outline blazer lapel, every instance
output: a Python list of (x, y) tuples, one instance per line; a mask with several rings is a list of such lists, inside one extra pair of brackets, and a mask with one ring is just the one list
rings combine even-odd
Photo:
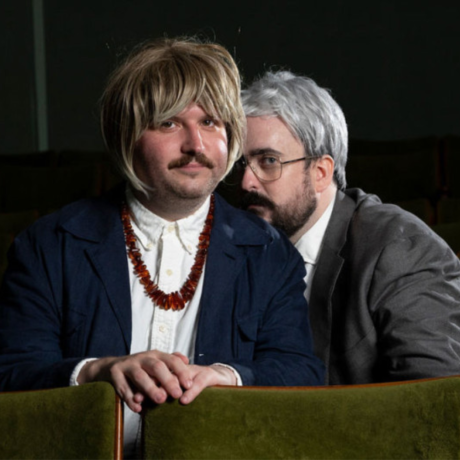
[[(264, 233), (253, 229), (249, 220), (242, 221), (237, 211), (224, 202), (222, 198), (216, 195), (216, 207), (215, 216), (208, 256), (206, 261), (205, 276), (202, 294), (195, 351), (195, 363), (203, 363), (207, 361), (202, 351), (224, 349), (226, 347), (220, 344), (225, 342), (225, 333), (230, 331), (233, 320), (233, 304), (228, 301), (234, 298), (236, 279), (247, 259), (246, 250), (247, 245), (255, 245), (266, 244), (267, 240), (264, 240)], [(215, 331), (219, 331), (218, 335)]]
[[(322, 247), (313, 280), (309, 305), (310, 320), (316, 355), (325, 362), (327, 369), (330, 357), (331, 334), (333, 318), (332, 298), (338, 278), (343, 266), (344, 260), (340, 253), (346, 242), (348, 229), (355, 207), (354, 202), (342, 192), (338, 190), (336, 200), (330, 221), (325, 234)], [(326, 385), (330, 376), (326, 375)]]
[(131, 297), (129, 285), (129, 276), (123, 230), (119, 213), (120, 194), (118, 189), (109, 199), (102, 202), (98, 201), (92, 202), (92, 207), (88, 207), (83, 213), (72, 218), (63, 225), (64, 229), (77, 237), (91, 243), (86, 245), (85, 251), (102, 283), (106, 291), (111, 306), (120, 326), (128, 353), (130, 349), (132, 324), (131, 311)]
[(129, 287), (129, 276), (127, 260), (123, 234), (122, 232), (112, 232), (107, 239), (101, 242), (92, 249), (87, 250), (87, 254), (91, 261), (104, 286), (114, 313), (119, 323), (127, 351), (129, 352), (131, 344), (132, 323), (131, 302), (131, 297)]

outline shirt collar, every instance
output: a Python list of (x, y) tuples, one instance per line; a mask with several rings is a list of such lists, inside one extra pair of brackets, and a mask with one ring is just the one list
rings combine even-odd
[(303, 258), (305, 263), (315, 265), (317, 261), (325, 233), (331, 217), (336, 195), (334, 197), (322, 215), (314, 225), (299, 239), (295, 245), (296, 249), (299, 251)]
[(197, 248), (199, 235), (203, 229), (210, 205), (210, 197), (208, 197), (202, 206), (193, 214), (185, 218), (172, 222), (166, 220), (160, 217), (149, 210), (136, 198), (129, 187), (126, 188), (126, 199), (133, 218), (133, 222), (139, 231), (135, 233), (144, 249), (148, 249), (157, 244), (165, 230), (170, 232), (173, 229), (185, 250), (191, 254), (195, 253)]

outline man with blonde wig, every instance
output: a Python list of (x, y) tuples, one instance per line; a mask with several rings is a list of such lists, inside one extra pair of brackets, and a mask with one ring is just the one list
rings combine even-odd
[(321, 385), (323, 367), (312, 352), (307, 307), (303, 294), (305, 270), (301, 258), (286, 237), (255, 216), (232, 208), (213, 192), (238, 157), (245, 131), (245, 118), (241, 107), (239, 74), (231, 55), (221, 46), (189, 40), (161, 40), (138, 48), (111, 76), (102, 99), (102, 128), (105, 141), (127, 183), (101, 198), (76, 202), (45, 218), (14, 240), (1, 294), (0, 339), (0, 390), (21, 390), (82, 384), (102, 379), (111, 382), (126, 404), (126, 436), (128, 447), (134, 445), (138, 434), (136, 418), (146, 398), (162, 404), (169, 396), (188, 404), (205, 388), (212, 385)]
[(393, 205), (384, 204), (374, 195), (369, 195), (358, 189), (346, 189), (347, 127), (342, 110), (327, 91), (308, 78), (283, 71), (269, 72), (243, 91), (243, 103), (248, 123), (247, 141), (244, 150), (242, 188), (244, 192), (243, 206), (284, 231), (303, 257), (307, 272), (305, 295), (309, 302), (310, 318), (316, 353), (326, 364), (326, 383), (344, 385), (435, 377), (460, 373), (460, 262), (445, 242), (414, 216)]

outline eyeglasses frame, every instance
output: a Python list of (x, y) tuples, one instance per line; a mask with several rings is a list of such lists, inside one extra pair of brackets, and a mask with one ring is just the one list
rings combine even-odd
[(252, 166), (250, 161), (248, 161), (247, 157), (243, 155), (238, 161), (239, 161), (245, 169), (248, 165), (249, 166), (251, 170), (257, 178), (260, 181), (266, 183), (273, 182), (279, 180), (282, 176), (283, 165), (297, 162), (315, 158), (317, 157), (311, 156), (304, 156), (300, 158), (289, 160), (283, 162), (278, 159), (276, 159), (279, 163), (281, 166), (280, 171), (280, 175), (278, 178), (274, 179), (264, 179), (260, 178)]

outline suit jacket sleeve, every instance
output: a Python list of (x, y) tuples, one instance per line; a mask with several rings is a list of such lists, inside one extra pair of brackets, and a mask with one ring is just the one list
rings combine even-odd
[(460, 278), (459, 261), (445, 243), (433, 234), (421, 233), (405, 238), (398, 238), (384, 246), (376, 263), (369, 291), (369, 302), (378, 334), (377, 343), (381, 351), (381, 360), (379, 367), (381, 374), (379, 380), (383, 381), (413, 379), (440, 376), (460, 373)]
[(43, 247), (36, 247), (27, 232), (15, 239), (9, 254), (9, 266), (2, 285), (0, 311), (0, 389), (12, 391), (48, 388), (68, 385), (72, 370), (79, 361), (79, 358), (64, 358), (62, 347), (64, 330), (62, 326), (65, 321), (60, 302), (62, 296), (60, 291), (61, 283), (50, 280), (50, 274), (59, 272), (59, 267), (52, 264), (59, 259), (48, 257), (47, 251), (55, 253), (59, 244), (55, 239), (49, 238)]

